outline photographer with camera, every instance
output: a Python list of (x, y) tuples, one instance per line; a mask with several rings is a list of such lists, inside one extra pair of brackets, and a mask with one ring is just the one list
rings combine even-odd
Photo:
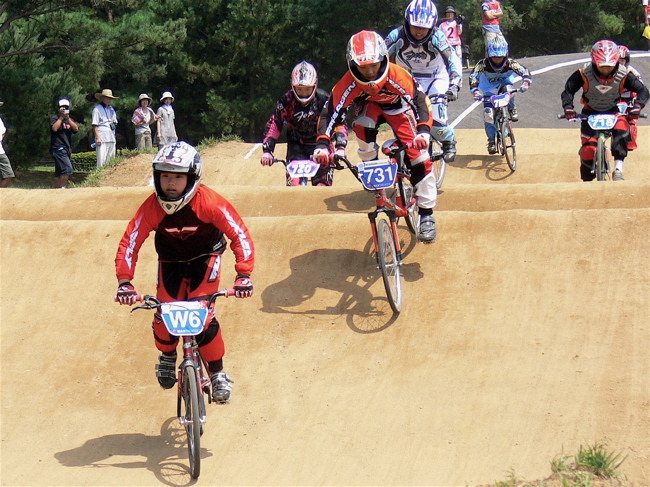
[(50, 118), (51, 136), (51, 153), (55, 162), (55, 169), (54, 188), (65, 188), (73, 171), (71, 160), (71, 135), (78, 132), (78, 125), (70, 116), (70, 104), (69, 100), (64, 98), (58, 101), (58, 113)]
[(444, 21), (440, 23), (439, 28), (443, 32), (452, 48), (454, 49), (459, 58), (462, 59), (461, 41), (461, 37), (463, 29), (462, 23), (464, 19), (464, 16), (456, 14), (455, 8), (452, 6), (447, 6), (445, 10), (446, 17)]

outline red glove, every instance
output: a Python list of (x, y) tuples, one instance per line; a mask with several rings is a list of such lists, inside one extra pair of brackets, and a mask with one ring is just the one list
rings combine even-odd
[(138, 301), (138, 295), (133, 286), (130, 282), (126, 282), (118, 286), (118, 291), (114, 299), (122, 305), (127, 305), (131, 306)]
[(573, 108), (567, 107), (565, 108), (564, 109), (564, 113), (565, 119), (570, 120), (575, 119), (576, 115), (576, 112)]
[(339, 147), (341, 148), (336, 149), (334, 153), (337, 156), (342, 157), (346, 157), (346, 151), (344, 147)]
[(239, 298), (245, 298), (253, 296), (253, 285), (251, 280), (249, 276), (245, 274), (238, 274), (233, 287), (235, 291), (235, 296)]
[(270, 152), (264, 152), (262, 157), (261, 160), (261, 164), (264, 166), (272, 166), (273, 164), (274, 157), (272, 153)]
[(417, 135), (414, 139), (412, 144), (413, 148), (419, 150), (428, 149), (431, 137), (429, 133), (422, 132), (417, 134)]
[(639, 119), (642, 108), (640, 104), (636, 103), (634, 107), (630, 109), (628, 113), (629, 117), (630, 123), (636, 123)]
[(473, 99), (477, 101), (481, 101), (482, 100), (482, 96), (478, 89), (472, 89), (471, 92)]
[(530, 85), (530, 81), (524, 81), (521, 86), (520, 89), (522, 93), (527, 91), (529, 89)]
[(321, 147), (317, 147), (313, 153), (313, 160), (317, 162), (322, 165), (328, 165), (330, 161), (330, 152), (327, 148)]

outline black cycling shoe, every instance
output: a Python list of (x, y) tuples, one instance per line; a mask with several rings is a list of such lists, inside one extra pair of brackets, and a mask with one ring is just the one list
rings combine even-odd
[(177, 383), (176, 372), (176, 362), (177, 354), (169, 355), (161, 354), (159, 357), (159, 364), (155, 365), (156, 372), (156, 376), (160, 385), (164, 389), (171, 389)]

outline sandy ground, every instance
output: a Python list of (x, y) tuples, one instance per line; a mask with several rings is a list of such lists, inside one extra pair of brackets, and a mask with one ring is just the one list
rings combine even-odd
[[(232, 200), (247, 222), (258, 248), (254, 298), (219, 302), (227, 349), (226, 367), (235, 382), (231, 404), (211, 407), (202, 446), (202, 485), (478, 485), (504, 479), (511, 468), (518, 477), (533, 480), (550, 476), (550, 459), (601, 441), (627, 457), (622, 469), (633, 485), (650, 485), (649, 449), (650, 197), (650, 127), (641, 127), (640, 148), (627, 159), (624, 182), (584, 183), (578, 181), (577, 130), (525, 128), (517, 127), (520, 165), (513, 175), (500, 157), (486, 155), (483, 130), (458, 129), (460, 155), (448, 170), (436, 213), (439, 238), (432, 246), (417, 245), (401, 224), (405, 304), (399, 317), (391, 314), (373, 258), (367, 216), (373, 200), (347, 172), (337, 172), (333, 188), (285, 188), (282, 167), (261, 168), (258, 150), (246, 160), (252, 145), (232, 141), (203, 151), (205, 182)], [(149, 192), (149, 155), (122, 164), (106, 179), (104, 187), (67, 190), (2, 190), (1, 195), (1, 484), (9, 486), (106, 486), (189, 485), (187, 453), (175, 416), (175, 393), (159, 389), (153, 373), (156, 360), (148, 312), (133, 313), (113, 303), (116, 285), (112, 260), (127, 221)], [(140, 292), (153, 293), (155, 257), (151, 238), (144, 247), (134, 283)], [(234, 279), (231, 256), (224, 261), (224, 288)]]

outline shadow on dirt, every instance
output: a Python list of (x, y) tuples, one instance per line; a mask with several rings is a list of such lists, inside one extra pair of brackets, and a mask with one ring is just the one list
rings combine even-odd
[[(160, 436), (149, 436), (137, 433), (108, 435), (98, 438), (88, 440), (82, 445), (76, 448), (56, 453), (54, 457), (65, 467), (87, 467), (104, 468), (113, 467), (127, 469), (146, 469), (151, 471), (161, 483), (171, 486), (185, 486), (194, 484), (197, 480), (190, 478), (189, 467), (184, 430), (178, 425), (176, 417), (171, 417), (162, 424)], [(214, 455), (207, 450), (202, 448), (201, 458), (205, 459)]]
[(500, 155), (490, 155), (483, 154), (479, 155), (467, 155), (457, 156), (454, 162), (448, 164), (451, 166), (461, 169), (466, 169), (485, 172), (485, 176), (488, 181), (501, 181), (510, 177), (513, 173), (508, 166), (504, 157)]
[[(348, 327), (358, 333), (373, 333), (384, 330), (393, 323), (396, 319), (385, 296), (381, 276), (381, 272), (377, 269), (372, 239), (368, 239), (363, 251), (340, 249), (319, 249), (292, 258), (289, 263), (291, 274), (283, 280), (266, 287), (261, 296), (263, 312), (314, 315), (346, 316)], [(326, 308), (314, 309), (308, 308), (308, 301), (322, 290), (339, 294), (339, 300)], [(424, 277), (419, 264), (406, 262), (401, 267), (403, 280), (407, 282), (416, 281)], [(400, 229), (400, 241), (411, 241), (402, 253), (406, 257), (415, 245), (415, 238), (405, 229)]]

